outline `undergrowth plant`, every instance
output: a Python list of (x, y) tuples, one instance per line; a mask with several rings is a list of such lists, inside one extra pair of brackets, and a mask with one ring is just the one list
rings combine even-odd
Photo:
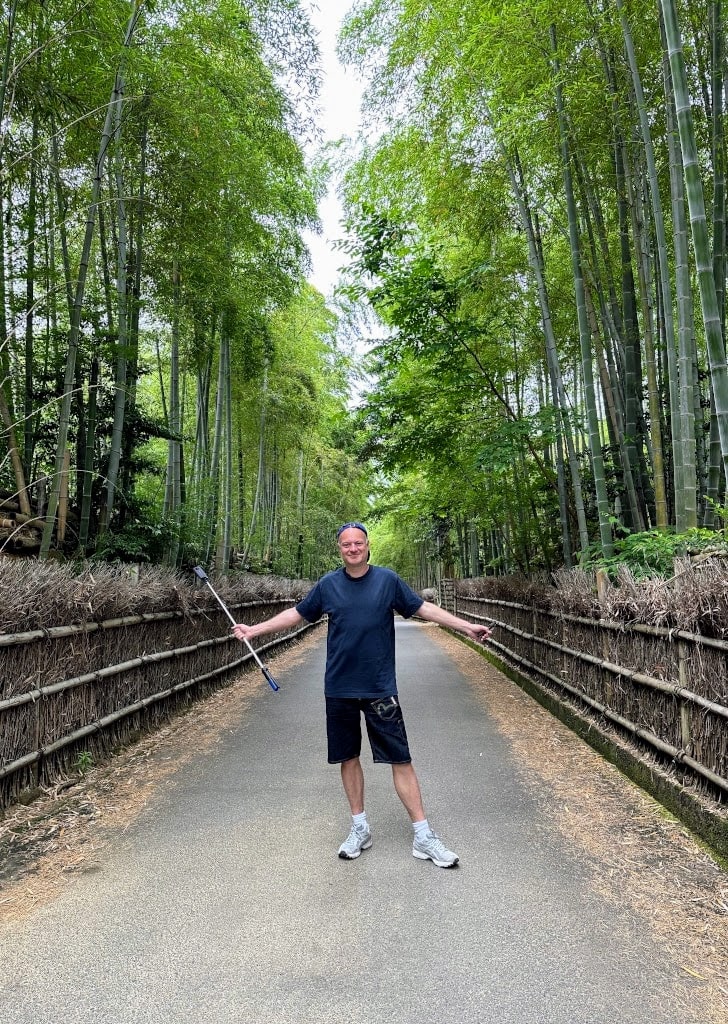
[(627, 566), (636, 578), (659, 576), (668, 577), (673, 576), (675, 559), (709, 552), (728, 556), (728, 546), (724, 533), (706, 529), (696, 528), (680, 534), (653, 529), (637, 533), (628, 533), (615, 541), (613, 555), (608, 558), (601, 557), (601, 551), (593, 548), (583, 568), (592, 569), (602, 568), (606, 570), (611, 578), (615, 577), (620, 567)]

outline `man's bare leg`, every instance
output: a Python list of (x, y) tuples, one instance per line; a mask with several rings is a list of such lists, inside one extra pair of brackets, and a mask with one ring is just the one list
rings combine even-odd
[(339, 858), (349, 860), (358, 858), (362, 850), (369, 849), (372, 845), (372, 836), (364, 812), (364, 776), (359, 757), (356, 757), (341, 763), (341, 777), (352, 815), (352, 827), (349, 835), (339, 849)]
[(341, 776), (344, 789), (349, 803), (352, 816), (364, 812), (364, 776), (359, 756), (341, 763)]
[(433, 833), (427, 820), (422, 801), (419, 784), (413, 765), (409, 764), (392, 765), (393, 776), (395, 788), (410, 817), (414, 827), (413, 856), (419, 859), (433, 861), (438, 867), (451, 868), (458, 864), (459, 858), (453, 851), (447, 849), (440, 838)]
[(419, 783), (412, 763), (392, 764), (393, 779), (396, 792), (406, 809), (412, 822), (419, 822), (425, 820), (426, 816), (423, 805)]

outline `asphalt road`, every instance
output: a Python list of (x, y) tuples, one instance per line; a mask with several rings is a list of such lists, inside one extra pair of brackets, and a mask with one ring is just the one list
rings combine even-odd
[(701, 1024), (672, 1005), (670, 972), (640, 919), (606, 904), (589, 887), (585, 872), (519, 781), (508, 749), (452, 662), (420, 624), (397, 624), (399, 691), (430, 821), (462, 858), (458, 870), (443, 870), (411, 856), (411, 827), (392, 789), (390, 771), (364, 755), (368, 812), (375, 844), (356, 861), (340, 861), (335, 854), (350, 825), (337, 768), (326, 765), (322, 686), (324, 637), (295, 668), (279, 676), (279, 695), (262, 685), (251, 707), (210, 753), (179, 771), (94, 872), (77, 878), (51, 903), (32, 912), (24, 921), (0, 927), (0, 1024), (341, 1024), (613, 1024)]

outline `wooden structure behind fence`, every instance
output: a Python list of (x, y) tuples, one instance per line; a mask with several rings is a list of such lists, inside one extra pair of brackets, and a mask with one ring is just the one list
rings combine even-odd
[(678, 771), (682, 782), (719, 801), (728, 802), (728, 642), (674, 629), (589, 619), (512, 602), (459, 594), (455, 593), (456, 614), (473, 621), (486, 622), (494, 632), (488, 644), (495, 654), (559, 698), (593, 712)]
[[(81, 750), (93, 758), (127, 742), (142, 730), (153, 728), (184, 704), (219, 687), (253, 658), (247, 648), (231, 636), (229, 622), (221, 610), (192, 609), (185, 611), (155, 612), (20, 633), (0, 634), (0, 808), (14, 801), (23, 790), (53, 784), (77, 759)], [(291, 600), (265, 600), (229, 606), (252, 625), (295, 603)], [(310, 626), (282, 635), (262, 650), (287, 642)]]

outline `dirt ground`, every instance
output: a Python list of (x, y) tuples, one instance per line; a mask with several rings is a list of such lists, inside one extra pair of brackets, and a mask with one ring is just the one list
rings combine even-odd
[[(705, 1024), (728, 1024), (728, 875), (686, 828), (468, 646), (434, 626), (424, 626), (455, 661), (511, 746), (524, 780), (534, 789), (554, 826), (560, 830), (590, 870), (594, 886), (607, 900), (616, 901), (639, 914), (675, 965), (676, 976), (699, 983), (685, 997), (704, 1004)], [(145, 808), (161, 781), (201, 752), (212, 751), (229, 726), (230, 714), (246, 707), (261, 684), (258, 672), (250, 672), (152, 735), (80, 777), (68, 779), (30, 805), (12, 807), (0, 822), (0, 921), (22, 917), (40, 903), (50, 900), (75, 873), (92, 870), (104, 849), (118, 838)], [(293, 667), (321, 637), (318, 633), (271, 660), (274, 671)]]

